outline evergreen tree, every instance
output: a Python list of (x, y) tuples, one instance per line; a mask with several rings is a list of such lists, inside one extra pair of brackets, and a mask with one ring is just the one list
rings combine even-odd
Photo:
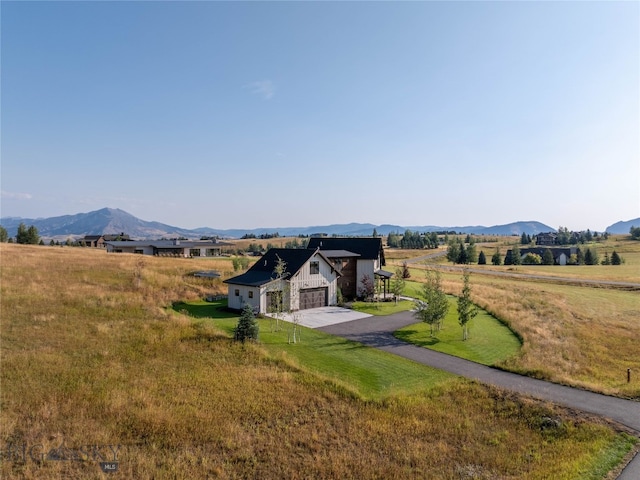
[(591, 249), (592, 248), (587, 248), (587, 249), (584, 256), (584, 263), (587, 265), (596, 265), (599, 263), (599, 259), (596, 251)]
[(521, 245), (528, 245), (529, 243), (529, 238), (528, 240), (527, 235), (524, 231), (521, 236), (521, 242), (520, 240)]
[(234, 339), (243, 343), (247, 340), (252, 340), (256, 341), (258, 339), (259, 327), (254, 314), (252, 305), (245, 304), (237, 325), (234, 331)]
[(576, 264), (579, 265), (583, 265), (585, 261), (583, 252), (582, 251), (579, 247), (577, 250), (576, 257)]
[(27, 228), (25, 224), (21, 222), (18, 227), (16, 237), (16, 243), (21, 244), (28, 244), (28, 235)]
[(548, 248), (544, 250), (544, 251), (542, 259), (542, 264), (545, 265), (554, 265), (555, 262), (553, 254), (551, 250), (551, 249)]
[(478, 264), (481, 265), (486, 265), (486, 257), (483, 251), (480, 251), (478, 258)]
[(447, 259), (453, 263), (459, 263), (460, 256), (462, 248), (461, 244), (455, 239), (449, 243), (447, 253)]
[(27, 232), (27, 243), (32, 245), (36, 245), (40, 243), (40, 237), (37, 228), (33, 225), (32, 225), (28, 227)]
[(515, 265), (521, 265), (522, 261), (519, 246), (515, 244), (512, 250), (512, 264)]
[(0, 242), (2, 243), (6, 243), (8, 240), (8, 233), (6, 229), (2, 226), (0, 224)]
[(496, 247), (496, 250), (492, 257), (492, 264), (496, 266), (498, 266), (502, 264), (502, 258), (498, 247)]
[[(475, 242), (472, 242), (467, 246), (466, 251), (466, 262), (467, 264), (476, 263), (478, 260), (478, 255), (476, 252)], [(486, 264), (486, 260), (485, 258), (485, 262)]]
[(411, 275), (407, 262), (405, 261), (402, 266), (402, 277), (403, 279), (407, 279), (411, 277)]
[(613, 251), (612, 255), (611, 256), (611, 264), (614, 265), (619, 265), (621, 264), (623, 260), (622, 259), (616, 251)]

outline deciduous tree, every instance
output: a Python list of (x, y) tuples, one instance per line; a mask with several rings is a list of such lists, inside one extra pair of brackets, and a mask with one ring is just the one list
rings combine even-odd
[(391, 293), (393, 293), (396, 302), (397, 304), (398, 299), (402, 294), (406, 286), (406, 281), (403, 277), (403, 273), (401, 268), (397, 268), (393, 279), (391, 283)]
[(420, 320), (430, 325), (430, 335), (434, 336), (434, 330), (440, 330), (442, 322), (448, 311), (449, 305), (446, 295), (442, 289), (440, 272), (432, 270), (427, 270), (426, 275), (426, 282), (423, 286), (422, 293), (425, 301), (417, 300), (414, 316)]
[(471, 288), (469, 278), (470, 277), (469, 273), (466, 269), (463, 274), (463, 287), (461, 296), (458, 299), (457, 304), (458, 320), (463, 330), (463, 340), (468, 340), (468, 324), (477, 314), (479, 312), (471, 300)]

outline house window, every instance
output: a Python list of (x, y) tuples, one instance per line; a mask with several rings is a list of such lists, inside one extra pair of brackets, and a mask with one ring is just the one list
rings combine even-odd
[(248, 294), (248, 298), (251, 298), (249, 299), (253, 298), (253, 291), (249, 291)]
[(315, 261), (316, 262), (310, 262), (310, 274), (319, 274), (320, 272), (319, 266), (319, 262)]
[(234, 294), (236, 297), (239, 296), (239, 289), (235, 289)]

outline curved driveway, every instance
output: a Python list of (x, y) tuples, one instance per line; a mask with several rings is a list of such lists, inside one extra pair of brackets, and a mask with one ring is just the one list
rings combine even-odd
[[(500, 370), (456, 357), (406, 343), (394, 337), (393, 331), (416, 322), (411, 312), (402, 312), (389, 316), (374, 316), (319, 328), (319, 330), (395, 354), (432, 367), (440, 369), (487, 384), (493, 385), (529, 396), (611, 419), (633, 430), (640, 434), (640, 402), (617, 398), (535, 379), (517, 374)], [(619, 476), (619, 480), (640, 480), (640, 455), (636, 455), (632, 461)]]

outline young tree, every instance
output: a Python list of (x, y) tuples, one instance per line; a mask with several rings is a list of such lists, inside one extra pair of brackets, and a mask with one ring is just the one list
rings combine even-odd
[(487, 261), (486, 262), (486, 257), (483, 251), (480, 251), (478, 258), (478, 264), (481, 265), (486, 265)]
[(247, 340), (251, 340), (255, 341), (258, 339), (259, 327), (254, 315), (253, 308), (250, 304), (245, 304), (238, 322), (234, 331), (234, 339), (243, 343)]
[(446, 295), (442, 289), (440, 272), (432, 270), (427, 270), (426, 275), (426, 283), (424, 284), (422, 293), (425, 300), (417, 300), (415, 307), (414, 316), (420, 320), (430, 325), (430, 336), (434, 336), (434, 329), (440, 331), (442, 322), (448, 311), (449, 305)]
[[(270, 299), (268, 307), (268, 312), (272, 314), (275, 319), (275, 331), (280, 331), (280, 323), (279, 321), (289, 309), (288, 307), (287, 296), (290, 290), (289, 286), (285, 279), (288, 275), (286, 268), (286, 262), (276, 254), (277, 260), (274, 269), (274, 282), (272, 282), (267, 294)], [(273, 322), (271, 322), (271, 329), (273, 332)]]
[(469, 273), (466, 269), (463, 274), (463, 284), (462, 295), (458, 298), (457, 303), (458, 320), (463, 330), (463, 340), (468, 340), (468, 324), (478, 313), (477, 309), (471, 300), (471, 288), (469, 280)]
[(402, 294), (404, 290), (406, 285), (406, 281), (403, 277), (401, 268), (397, 268), (393, 279), (391, 283), (391, 292), (394, 296), (396, 304), (397, 304), (399, 298)]

